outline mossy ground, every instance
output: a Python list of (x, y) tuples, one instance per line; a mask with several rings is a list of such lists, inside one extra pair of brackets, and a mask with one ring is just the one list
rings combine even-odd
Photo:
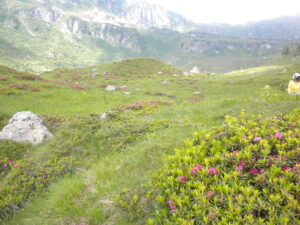
[[(7, 72), (5, 68), (0, 70), (0, 76), (7, 78), (0, 81), (0, 125), (17, 111), (28, 110), (39, 114), (58, 115), (66, 121), (77, 121), (77, 117), (91, 114), (98, 115), (111, 109), (137, 102), (169, 101), (173, 103), (139, 110), (121, 111), (122, 120), (101, 127), (101, 133), (93, 134), (90, 128), (83, 127), (77, 130), (79, 135), (86, 135), (77, 147), (67, 143), (75, 130), (67, 126), (51, 127), (57, 137), (52, 141), (32, 149), (32, 157), (36, 159), (49, 157), (44, 153), (54, 147), (76, 149), (74, 155), (80, 152), (80, 164), (72, 174), (68, 174), (49, 186), (48, 190), (30, 197), (26, 203), (6, 224), (78, 224), (82, 222), (89, 224), (145, 224), (148, 214), (137, 218), (116, 208), (112, 202), (113, 197), (124, 189), (143, 189), (143, 185), (149, 181), (149, 172), (161, 167), (163, 154), (172, 154), (172, 150), (182, 144), (185, 138), (191, 136), (194, 131), (211, 128), (222, 123), (226, 115), (237, 116), (244, 109), (247, 116), (260, 114), (264, 117), (291, 111), (300, 106), (300, 99), (295, 96), (289, 96), (286, 91), (287, 85), (294, 72), (300, 71), (300, 65), (260, 69), (252, 69), (227, 75), (219, 75), (195, 74), (191, 76), (183, 76), (179, 70), (158, 62), (137, 60), (109, 65), (75, 70), (58, 70), (39, 76), (45, 80), (30, 80), (20, 77), (16, 71)], [(141, 130), (137, 138), (136, 128), (142, 125), (150, 125), (150, 130)], [(120, 87), (114, 92), (105, 91), (105, 84)], [(93, 120), (89, 117), (84, 122), (93, 124)], [(146, 63), (152, 63), (150, 71)], [(112, 129), (121, 133), (111, 133)], [(28, 84), (19, 86), (13, 84)], [(129, 123), (122, 123), (123, 119)], [(131, 94), (125, 95), (125, 91)]]

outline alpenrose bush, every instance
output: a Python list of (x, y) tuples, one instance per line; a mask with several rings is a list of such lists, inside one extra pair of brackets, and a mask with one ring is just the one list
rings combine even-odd
[(176, 224), (180, 225), (189, 224), (300, 224), (300, 188), (299, 184), (300, 164), (300, 110), (266, 119), (255, 118), (246, 121), (243, 114), (238, 118), (227, 118), (224, 125), (215, 128), (210, 132), (204, 131), (194, 134), (193, 138), (186, 141), (185, 149), (178, 149), (173, 156), (166, 156), (164, 168), (154, 174), (151, 185), (154, 190), (152, 196), (156, 203), (157, 209), (154, 218), (148, 220), (148, 224)]

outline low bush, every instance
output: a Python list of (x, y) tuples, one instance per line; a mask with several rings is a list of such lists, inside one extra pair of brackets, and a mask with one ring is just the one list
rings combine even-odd
[(24, 80), (37, 81), (41, 81), (45, 80), (41, 77), (37, 75), (29, 74), (17, 74), (19, 75), (16, 75), (13, 77), (19, 79)]
[(39, 91), (39, 89), (30, 84), (19, 83), (17, 84), (12, 84), (9, 86), (22, 90), (26, 90), (35, 91)]
[(193, 138), (186, 141), (184, 149), (177, 149), (174, 155), (166, 157), (164, 168), (154, 174), (151, 185), (152, 193), (152, 198), (155, 202), (156, 212), (152, 219), (148, 219), (148, 224), (168, 224), (172, 225), (211, 224), (300, 224), (300, 190), (299, 186), (300, 178), (300, 110), (288, 114), (284, 114), (267, 119), (255, 118), (245, 121), (243, 113), (240, 118), (227, 118), (225, 124), (216, 128), (210, 132), (206, 131), (195, 133)]
[(17, 161), (24, 157), (27, 157), (27, 155), (31, 150), (31, 146), (26, 144), (18, 143), (8, 140), (0, 140), (0, 179), (6, 175), (11, 169), (18, 166), (18, 162)]

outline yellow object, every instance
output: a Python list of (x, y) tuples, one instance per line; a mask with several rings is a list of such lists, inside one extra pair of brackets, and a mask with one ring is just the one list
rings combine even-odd
[(300, 95), (300, 82), (295, 81), (291, 80), (289, 83), (288, 89), (288, 93), (291, 94), (296, 94)]

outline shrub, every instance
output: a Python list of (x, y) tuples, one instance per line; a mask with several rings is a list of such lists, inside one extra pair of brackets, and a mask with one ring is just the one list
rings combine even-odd
[(153, 219), (148, 220), (148, 224), (262, 224), (300, 224), (300, 191), (299, 186), (300, 162), (300, 110), (291, 113), (265, 119), (259, 117), (246, 121), (243, 114), (239, 119), (227, 117), (226, 122), (223, 126), (214, 128), (211, 132), (203, 131), (194, 134), (193, 138), (186, 141), (185, 148), (177, 150), (173, 156), (166, 157), (164, 168), (154, 174), (151, 186), (154, 190), (152, 193), (157, 209)]
[(9, 86), (22, 90), (28, 90), (35, 91), (39, 91), (39, 89), (30, 84), (19, 83), (17, 84), (12, 84)]
[(67, 120), (60, 115), (58, 114), (39, 114), (39, 115), (50, 129), (52, 128), (56, 128), (61, 126), (62, 123), (66, 121)]
[(14, 78), (25, 80), (38, 81), (43, 81), (44, 79), (39, 76), (31, 74), (17, 74), (19, 75), (15, 75)]
[(98, 84), (95, 86), (105, 88), (109, 85), (107, 84)]
[(19, 143), (14, 142), (9, 140), (0, 140), (0, 179), (6, 175), (11, 169), (18, 166), (17, 160), (22, 159), (20, 158), (26, 157), (27, 153), (29, 152), (31, 148), (30, 145)]
[(5, 81), (9, 79), (6, 77), (0, 76), (0, 81)]

